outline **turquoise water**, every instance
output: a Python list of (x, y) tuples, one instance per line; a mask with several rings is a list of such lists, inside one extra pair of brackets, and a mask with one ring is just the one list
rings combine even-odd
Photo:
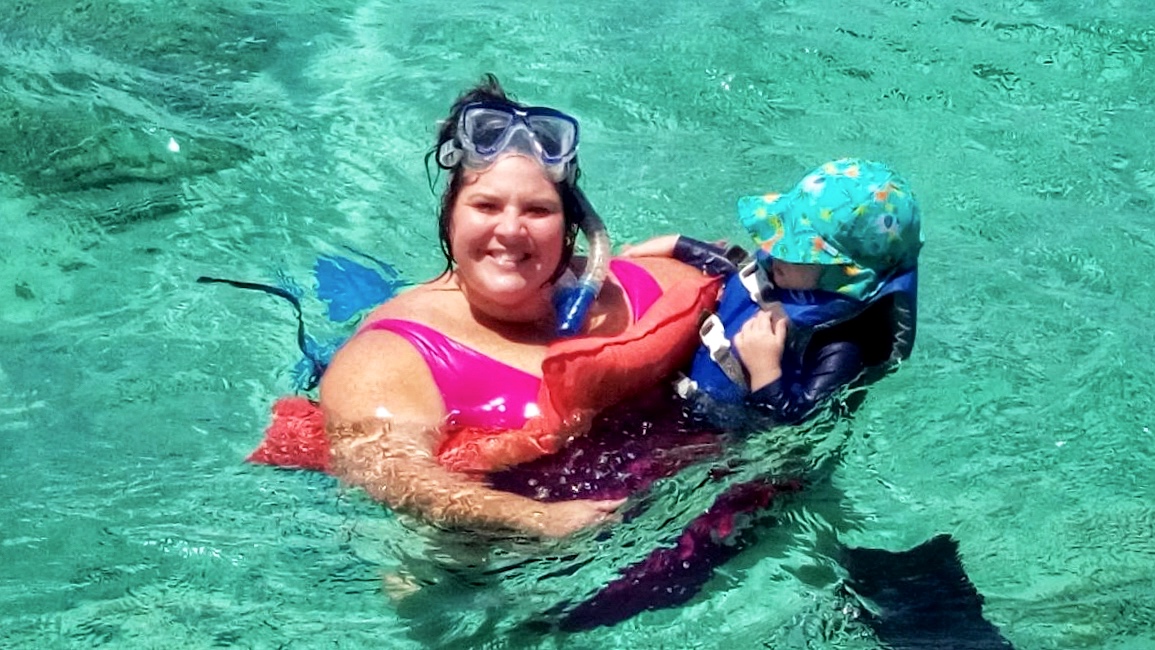
[[(986, 614), (1018, 648), (1155, 648), (1155, 440), (1153, 311), (1155, 12), (1145, 0), (949, 3), (925, 0), (613, 3), (168, 0), (3, 0), (0, 19), (0, 397), (0, 648), (396, 647), (877, 648), (837, 594), (829, 540), (901, 550), (943, 531), (957, 537), (968, 574), (986, 597)], [(518, 623), (603, 581), (638, 553), (622, 540), (662, 538), (709, 501), (698, 468), (657, 487), (655, 511), (604, 543), (586, 539), (550, 549), (497, 545), (487, 583), (396, 601), (385, 594), (389, 575), (442, 571), (428, 565), (463, 553), (321, 475), (246, 466), (241, 460), (258, 440), (270, 400), (289, 390), (288, 367), (296, 360), (290, 311), (279, 301), (191, 282), (201, 273), (261, 280), (282, 269), (304, 281), (316, 252), (351, 244), (390, 261), (415, 280), (439, 271), (432, 196), (421, 159), (452, 96), (487, 71), (495, 72), (520, 99), (560, 106), (582, 119), (584, 186), (620, 242), (676, 230), (711, 238), (739, 235), (732, 206), (739, 195), (785, 188), (811, 166), (842, 154), (887, 159), (912, 181), (926, 214), (918, 345), (911, 361), (875, 387), (845, 430), (831, 481), (796, 502), (688, 606), (637, 616), (613, 628), (572, 635), (521, 632)], [(576, 557), (584, 563), (570, 581), (547, 576)]]

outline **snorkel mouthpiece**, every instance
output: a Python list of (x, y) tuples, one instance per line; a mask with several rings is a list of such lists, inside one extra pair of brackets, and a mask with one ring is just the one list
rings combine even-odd
[(589, 309), (600, 292), (601, 286), (583, 279), (573, 286), (559, 289), (555, 302), (557, 310), (557, 334), (562, 337), (570, 337), (580, 333), (587, 317)]
[(589, 249), (586, 269), (576, 283), (566, 286), (559, 285), (554, 296), (554, 302), (557, 313), (557, 334), (561, 337), (571, 337), (581, 332), (584, 327), (590, 308), (600, 292), (608, 272), (611, 244), (604, 224), (582, 191), (575, 186), (572, 190), (584, 214), (579, 226), (586, 238)]

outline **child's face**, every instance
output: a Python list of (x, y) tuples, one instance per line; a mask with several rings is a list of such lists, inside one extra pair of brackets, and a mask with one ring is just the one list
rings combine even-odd
[(781, 289), (794, 290), (811, 290), (817, 288), (823, 265), (811, 264), (799, 264), (784, 262), (777, 259), (772, 259), (772, 278), (775, 285)]

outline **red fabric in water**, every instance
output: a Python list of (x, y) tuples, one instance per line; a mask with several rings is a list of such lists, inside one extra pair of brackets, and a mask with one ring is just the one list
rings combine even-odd
[(323, 471), (328, 472), (330, 468), (330, 445), (325, 433), (323, 413), (317, 404), (306, 398), (293, 396), (279, 399), (273, 404), (271, 421), (259, 446), (248, 456), (247, 461), (255, 463)]

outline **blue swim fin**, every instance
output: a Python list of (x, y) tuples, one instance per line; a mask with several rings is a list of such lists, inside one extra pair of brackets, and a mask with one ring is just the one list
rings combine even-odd
[(396, 268), (385, 262), (351, 248), (345, 247), (351, 252), (374, 263), (378, 268), (374, 269), (347, 257), (327, 255), (318, 258), (314, 266), (314, 274), (317, 284), (317, 296), (327, 304), (327, 315), (329, 319), (338, 322), (345, 322), (367, 309), (381, 304), (396, 294), (398, 290), (406, 285)]

